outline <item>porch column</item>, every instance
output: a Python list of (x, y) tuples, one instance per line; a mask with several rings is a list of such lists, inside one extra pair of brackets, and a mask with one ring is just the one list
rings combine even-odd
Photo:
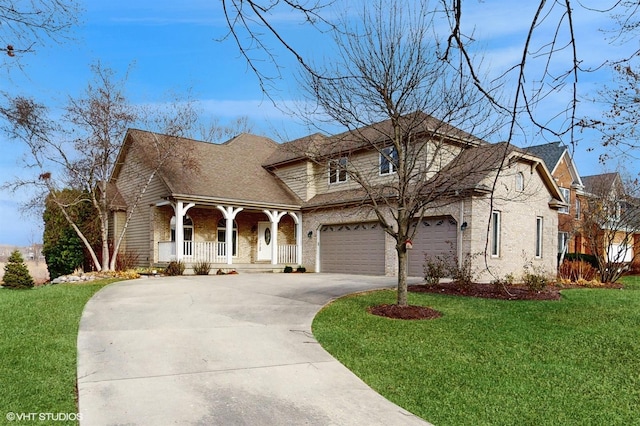
[(295, 223), (296, 227), (296, 260), (298, 265), (302, 265), (302, 220), (301, 213), (289, 212), (289, 214), (293, 219)]
[(225, 237), (226, 255), (226, 262), (228, 265), (232, 265), (233, 241), (233, 222), (238, 213), (244, 209), (241, 207), (235, 208), (231, 206), (222, 206), (218, 205), (217, 207), (222, 213), (226, 221)]
[(195, 205), (195, 203), (190, 203), (186, 205), (181, 201), (177, 201), (173, 206), (176, 219), (175, 241), (176, 247), (176, 261), (182, 261), (184, 254), (184, 221), (183, 219), (189, 209)]
[(271, 233), (272, 247), (271, 260), (271, 264), (275, 265), (278, 264), (278, 226), (279, 220), (288, 212), (281, 212), (277, 210), (266, 210), (262, 210), (267, 216), (270, 220)]

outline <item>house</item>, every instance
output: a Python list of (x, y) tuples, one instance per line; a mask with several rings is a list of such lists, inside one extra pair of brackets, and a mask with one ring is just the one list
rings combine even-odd
[[(395, 275), (397, 271), (396, 241), (383, 229), (369, 199), (347, 171), (357, 169), (361, 176), (368, 174), (381, 188), (380, 200), (389, 200), (383, 192), (396, 173), (397, 162), (385, 136), (390, 122), (381, 122), (350, 132), (329, 136), (318, 134), (281, 144), (261, 136), (241, 134), (222, 145), (180, 138), (180, 152), (190, 153), (189, 160), (169, 158), (156, 172), (142, 159), (153, 150), (153, 142), (169, 136), (133, 129), (128, 131), (110, 182), (116, 189), (119, 208), (114, 209), (113, 232), (121, 231), (126, 215), (131, 215), (122, 249), (137, 254), (140, 265), (161, 265), (175, 259), (190, 263), (207, 260), (216, 269), (260, 268), (278, 270), (287, 265), (304, 265), (308, 271), (382, 275)], [(416, 231), (409, 254), (409, 276), (423, 276), (424, 255), (448, 255), (462, 263), (469, 260), (479, 280), (487, 281), (510, 273), (521, 275), (524, 264), (531, 262), (541, 271), (556, 273), (558, 210), (565, 207), (560, 190), (543, 161), (527, 152), (506, 144), (489, 144), (424, 114), (424, 120), (411, 132), (417, 143), (424, 143), (424, 159), (417, 162), (428, 184), (420, 186), (438, 194), (434, 201), (415, 222)], [(374, 145), (362, 142), (363, 134), (376, 141)], [(147, 190), (137, 199), (138, 189), (148, 183)], [(380, 214), (393, 215), (392, 199), (391, 205)]]
[[(583, 179), (586, 194), (590, 197), (590, 205), (585, 214), (592, 216), (590, 223), (597, 223), (599, 229), (591, 233), (594, 237), (588, 253), (605, 258), (607, 262), (615, 264), (626, 264), (636, 269), (640, 268), (638, 255), (640, 248), (640, 205), (637, 200), (629, 196), (618, 172), (586, 176)], [(593, 213), (588, 210), (597, 210)]]
[(579, 174), (566, 145), (558, 141), (530, 147), (526, 151), (542, 159), (553, 177), (560, 190), (567, 205), (558, 210), (558, 253), (560, 257), (568, 253), (588, 253), (588, 247), (580, 231), (582, 220), (582, 208), (585, 201), (585, 193), (583, 181)]
[[(552, 142), (546, 144), (529, 147), (526, 151), (541, 158), (545, 163), (563, 195), (568, 207), (558, 209), (558, 252), (560, 256), (569, 253), (601, 255), (613, 263), (624, 263), (635, 262), (635, 269), (640, 269), (640, 258), (634, 255), (640, 250), (640, 233), (635, 232), (639, 227), (638, 220), (637, 208), (628, 203), (619, 173), (606, 173), (581, 177), (570, 155), (567, 147), (560, 142)], [(606, 215), (589, 211), (590, 205), (592, 210), (597, 205), (607, 205), (606, 199), (611, 201), (609, 220), (604, 220)], [(594, 222), (599, 222), (597, 231), (586, 228)], [(623, 212), (627, 213), (625, 218)]]

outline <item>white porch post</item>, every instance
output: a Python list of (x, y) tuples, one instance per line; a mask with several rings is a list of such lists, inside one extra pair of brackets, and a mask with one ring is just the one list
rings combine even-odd
[(218, 205), (217, 207), (222, 213), (226, 221), (225, 237), (226, 255), (226, 262), (228, 265), (232, 265), (233, 247), (233, 222), (236, 216), (239, 212), (243, 210), (243, 207), (235, 208), (228, 206), (222, 206)]
[(176, 261), (182, 261), (184, 254), (184, 217), (189, 209), (195, 205), (194, 203), (190, 203), (185, 206), (182, 201), (178, 201), (174, 206), (173, 204), (176, 221), (175, 237), (176, 251)]
[(262, 210), (267, 216), (270, 220), (271, 234), (272, 247), (271, 260), (271, 264), (276, 265), (278, 262), (278, 224), (280, 220), (287, 212), (281, 212), (277, 210), (266, 210)]
[(289, 212), (289, 214), (293, 219), (296, 225), (296, 260), (298, 265), (302, 265), (302, 217), (301, 213)]

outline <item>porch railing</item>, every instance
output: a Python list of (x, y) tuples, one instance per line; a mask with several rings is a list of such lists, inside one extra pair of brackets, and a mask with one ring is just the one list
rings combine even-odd
[(297, 250), (295, 245), (278, 245), (278, 264), (294, 264), (298, 263), (296, 259)]
[[(202, 242), (184, 241), (183, 261), (188, 262), (195, 262), (226, 263), (226, 254), (227, 246), (225, 242), (209, 241)], [(278, 245), (278, 258), (277, 260), (279, 264), (294, 264), (299, 263), (297, 260), (297, 253), (296, 244), (291, 245)], [(166, 241), (164, 242), (158, 242), (158, 262), (168, 262), (176, 259), (175, 242)]]

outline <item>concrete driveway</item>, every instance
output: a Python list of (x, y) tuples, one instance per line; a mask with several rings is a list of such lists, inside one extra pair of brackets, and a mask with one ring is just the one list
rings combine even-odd
[(395, 278), (320, 274), (242, 274), (222, 276), (189, 276), (141, 279), (113, 284), (98, 292), (87, 304), (81, 320), (78, 341), (78, 385), (81, 425), (424, 425), (428, 424), (380, 396), (330, 355), (316, 342), (311, 333), (311, 322), (318, 310), (332, 299), (350, 293), (371, 289), (395, 286)]

